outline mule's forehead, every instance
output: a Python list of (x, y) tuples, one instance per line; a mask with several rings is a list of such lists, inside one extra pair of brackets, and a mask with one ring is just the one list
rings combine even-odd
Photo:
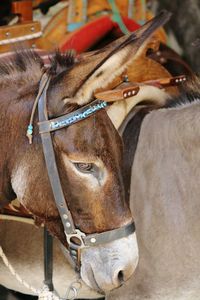
[(82, 158), (83, 161), (88, 158), (92, 161), (99, 157), (104, 161), (108, 161), (108, 157), (112, 157), (113, 160), (119, 159), (122, 154), (122, 142), (120, 137), (118, 133), (111, 122), (105, 111), (99, 111), (94, 115), (67, 128), (60, 130), (56, 132), (56, 138), (58, 146), (68, 155), (75, 158)]

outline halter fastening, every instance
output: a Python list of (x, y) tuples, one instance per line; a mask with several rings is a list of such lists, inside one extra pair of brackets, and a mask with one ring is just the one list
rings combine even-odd
[[(51, 135), (51, 132), (65, 127), (85, 119), (86, 118), (107, 106), (106, 102), (100, 100), (96, 100), (89, 104), (84, 106), (73, 112), (54, 119), (49, 120), (47, 110), (47, 91), (51, 77), (46, 73), (44, 73), (41, 79), (38, 95), (36, 98), (32, 116), (34, 115), (34, 111), (38, 101), (39, 122), (38, 124), (42, 142), (43, 149), (48, 175), (53, 193), (56, 205), (60, 215), (69, 248), (68, 251), (71, 257), (71, 261), (75, 266), (78, 271), (80, 268), (80, 250), (85, 247), (98, 246), (105, 243), (108, 243), (121, 238), (126, 237), (135, 231), (135, 227), (133, 222), (129, 224), (119, 228), (99, 233), (90, 234), (88, 235), (76, 228), (70, 211), (66, 203), (60, 180), (55, 158)], [(33, 129), (32, 124), (29, 124), (27, 132), (29, 139)], [(74, 238), (78, 240), (78, 244), (74, 242)]]

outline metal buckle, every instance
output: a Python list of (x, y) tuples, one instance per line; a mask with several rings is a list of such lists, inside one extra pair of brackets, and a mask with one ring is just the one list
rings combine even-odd
[[(87, 235), (78, 229), (75, 229), (75, 232), (71, 234), (68, 234), (65, 232), (66, 237), (69, 247), (75, 249), (76, 251), (76, 249), (85, 247), (85, 243), (83, 237), (84, 237)], [(80, 245), (78, 244), (76, 244), (71, 240), (73, 237), (79, 240), (80, 241)]]

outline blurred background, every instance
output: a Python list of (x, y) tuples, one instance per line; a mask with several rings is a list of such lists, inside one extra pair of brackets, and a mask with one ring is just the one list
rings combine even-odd
[(176, 0), (172, 1), (166, 0), (161, 0), (159, 1), (151, 1), (154, 8), (154, 12), (160, 11), (161, 9), (165, 9), (173, 13), (172, 17), (168, 24), (166, 25), (166, 29), (168, 33), (173, 33), (181, 49), (181, 52), (183, 56), (191, 66), (194, 71), (198, 73), (200, 70), (200, 58), (199, 53), (200, 47), (199, 49), (200, 43), (200, 31), (199, 33), (200, 25), (200, 0)]
[[(114, 14), (116, 22), (120, 22), (117, 15), (118, 11), (122, 16), (125, 16), (135, 21), (139, 24), (143, 23), (162, 9), (172, 12), (172, 18), (166, 26), (166, 43), (181, 55), (189, 64), (195, 72), (198, 72), (200, 65), (199, 46), (198, 48), (200, 35), (199, 33), (200, 17), (200, 0), (176, 0), (172, 1), (166, 0), (109, 0), (73, 0), (69, 1), (49, 0), (18, 1), (6, 0), (0, 0), (0, 25), (14, 24), (17, 22), (22, 24), (26, 22), (35, 21), (35, 29), (39, 37), (40, 25), (43, 30), (43, 36), (46, 40), (44, 44), (39, 38), (35, 39), (37, 48), (48, 49), (59, 47), (64, 44), (67, 38), (65, 33), (70, 33), (79, 28), (89, 21), (106, 14)], [(4, 39), (7, 33), (7, 38), (14, 33), (4, 32), (0, 32), (0, 39)], [(4, 47), (5, 51), (8, 50), (8, 47)], [(68, 47), (60, 47), (65, 50)], [(37, 20), (41, 25), (36, 24)], [(130, 27), (132, 31), (134, 26)], [(23, 29), (25, 34), (28, 33)], [(87, 47), (83, 48), (88, 51)]]
[[(199, 73), (200, 67), (200, 0), (135, 0), (71, 0), (67, 1), (51, 0), (18, 0), (0, 0), (0, 58), (4, 59), (8, 55), (21, 43), (26, 47), (30, 47), (39, 52), (44, 60), (49, 52), (58, 49), (63, 52), (69, 49), (73, 48), (79, 53), (100, 48), (108, 43), (124, 34), (137, 29), (163, 9), (170, 11), (173, 15), (165, 28), (160, 29), (156, 34), (157, 45), (149, 48), (146, 54), (164, 67), (173, 75)], [(10, 291), (0, 286), (0, 300), (30, 300), (37, 299), (37, 297), (29, 296)]]

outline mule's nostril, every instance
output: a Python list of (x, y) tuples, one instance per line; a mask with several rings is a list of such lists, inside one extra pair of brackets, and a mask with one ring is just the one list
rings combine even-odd
[(124, 281), (124, 274), (122, 270), (120, 270), (118, 274), (118, 279), (120, 284), (122, 284)]

